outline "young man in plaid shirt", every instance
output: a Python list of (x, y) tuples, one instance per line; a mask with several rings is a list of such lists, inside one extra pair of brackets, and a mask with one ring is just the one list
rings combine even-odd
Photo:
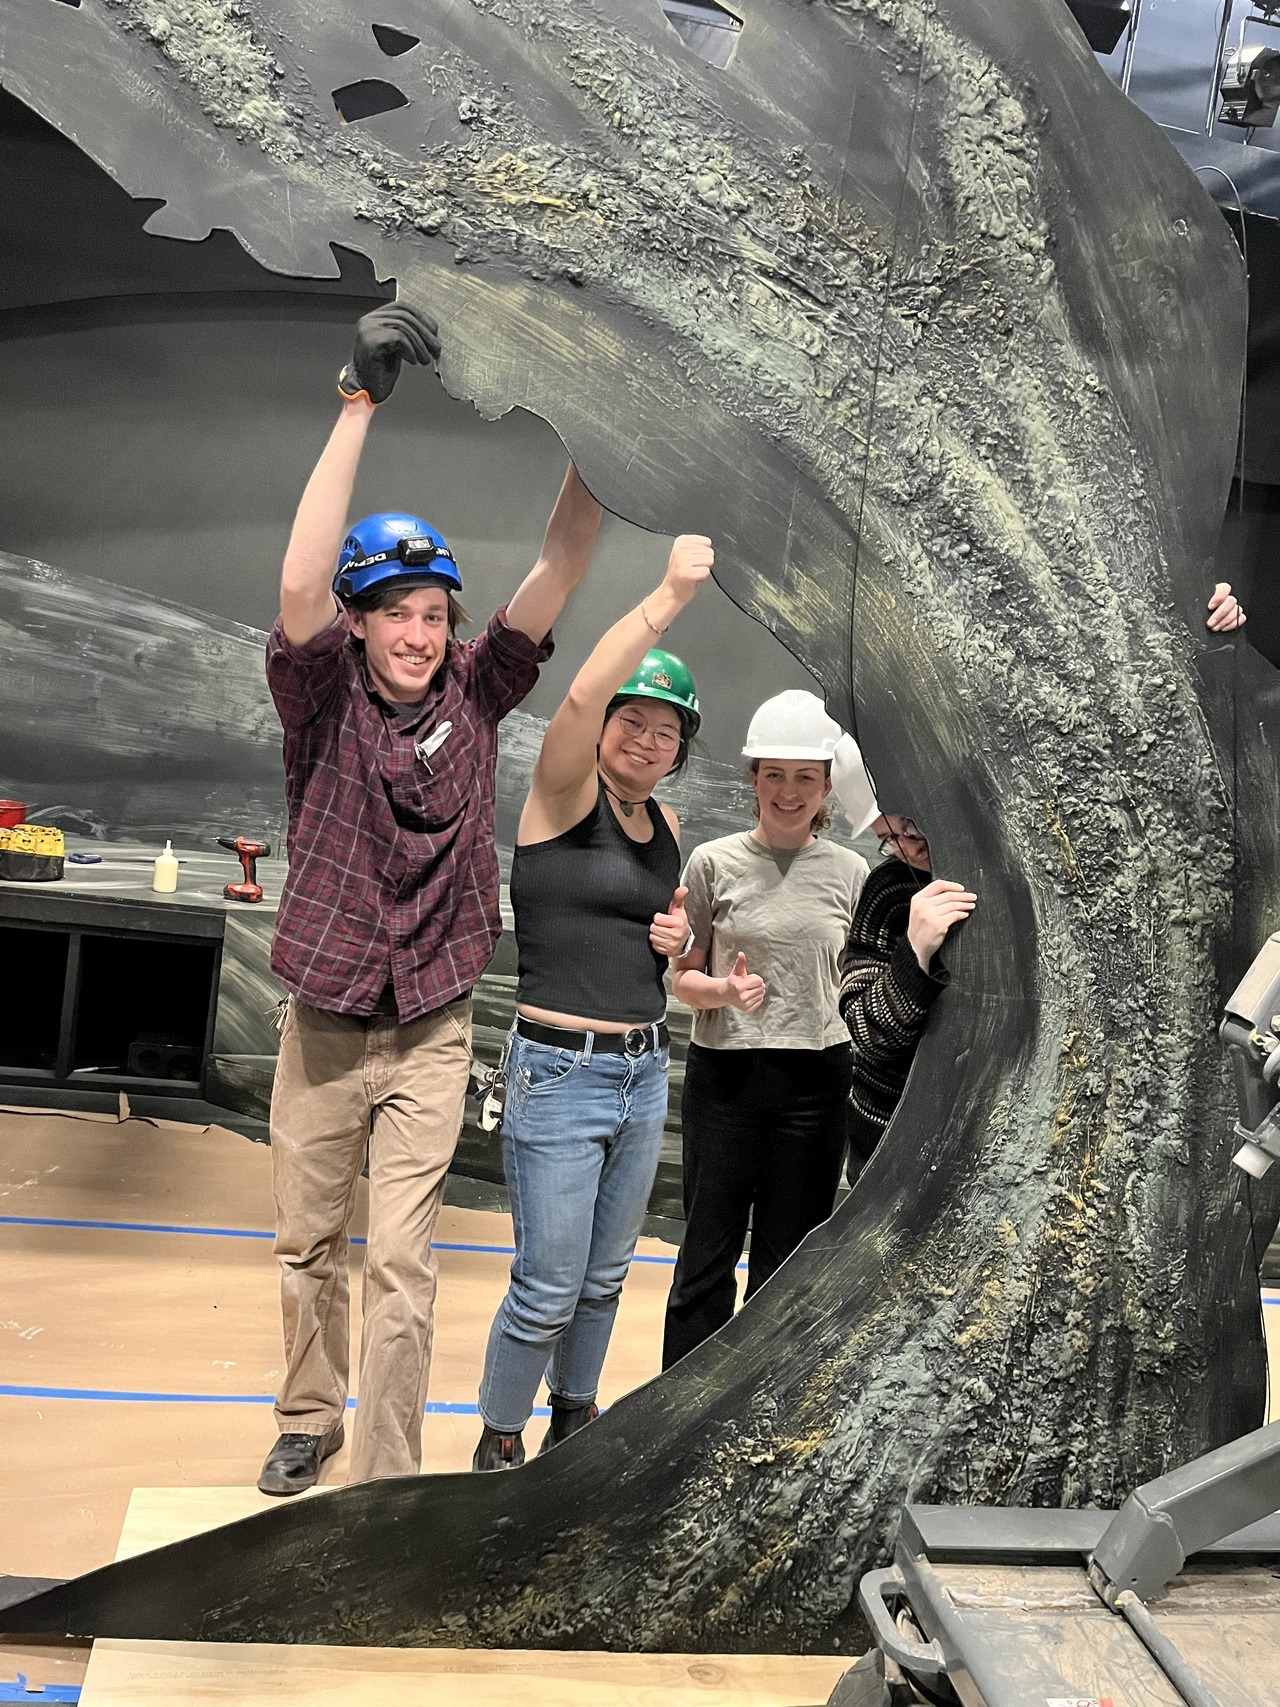
[(570, 466), (549, 521), (539, 562), (477, 640), (459, 643), (461, 578), (444, 539), (417, 517), (386, 512), (346, 528), (357, 465), (374, 408), (389, 396), (403, 360), (432, 366), (440, 350), (435, 323), (402, 304), (388, 304), (360, 320), (353, 359), (339, 377), (342, 412), (301, 499), (283, 566), (280, 614), (267, 645), (267, 679), (284, 728), (289, 867), (272, 948), (272, 968), (290, 992), (273, 1095), (271, 1137), (287, 1370), (275, 1404), (279, 1435), (257, 1483), (265, 1493), (294, 1494), (316, 1483), (322, 1461), (342, 1445), (349, 1362), (348, 1224), (367, 1153), (369, 1168), (369, 1230), (351, 1480), (417, 1472), (431, 1351), (436, 1272), (430, 1239), (460, 1127), (470, 1068), (470, 994), (500, 936), (494, 807), (497, 724), (528, 694), (552, 648), (549, 631), (587, 568), (602, 513)]

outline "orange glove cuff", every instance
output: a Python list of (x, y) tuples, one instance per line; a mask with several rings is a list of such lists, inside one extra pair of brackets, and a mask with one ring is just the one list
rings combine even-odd
[(343, 383), (348, 371), (344, 366), (338, 377), (337, 388), (344, 401), (356, 401), (362, 399), (372, 408), (378, 407), (365, 388), (361, 387), (353, 391), (347, 390)]

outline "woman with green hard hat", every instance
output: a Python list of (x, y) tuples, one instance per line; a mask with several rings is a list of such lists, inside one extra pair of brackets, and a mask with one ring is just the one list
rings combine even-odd
[(662, 584), (605, 634), (579, 672), (547, 728), (518, 829), (510, 885), (519, 960), (517, 1017), (500, 1073), (507, 1082), (501, 1134), (516, 1246), (509, 1288), (490, 1331), (479, 1398), (483, 1431), (472, 1462), (477, 1471), (512, 1467), (525, 1461), (522, 1434), (544, 1376), (550, 1389), (551, 1422), (542, 1447), (555, 1444), (590, 1421), (620, 1295), (655, 1177), (667, 1108), (668, 1043), (664, 978), (670, 957), (683, 951), (688, 938), (675, 814), (651, 799), (655, 785), (683, 767), (701, 719), (693, 677), (678, 657), (653, 647), (709, 574), (715, 556), (708, 538), (683, 535), (674, 542)]

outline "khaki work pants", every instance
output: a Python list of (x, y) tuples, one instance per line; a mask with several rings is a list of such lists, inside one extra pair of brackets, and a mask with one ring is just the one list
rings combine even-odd
[(362, 1019), (325, 1012), (291, 999), (282, 1035), (271, 1106), (271, 1140), (286, 1367), (274, 1412), (281, 1432), (326, 1434), (345, 1415), (349, 1370), (348, 1227), (366, 1154), (369, 1166), (369, 1230), (362, 1293), (363, 1320), (350, 1481), (418, 1472), (421, 1460), (421, 1426), (431, 1358), (436, 1275), (432, 1234), (461, 1125), (471, 1057), (470, 996), (406, 1025), (386, 1016)]

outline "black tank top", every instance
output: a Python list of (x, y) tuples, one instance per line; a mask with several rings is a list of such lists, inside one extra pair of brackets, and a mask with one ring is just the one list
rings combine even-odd
[(510, 885), (519, 958), (518, 1001), (526, 1005), (595, 1020), (638, 1025), (661, 1021), (667, 1007), (663, 979), (668, 962), (651, 948), (648, 937), (654, 913), (667, 910), (680, 875), (679, 847), (659, 807), (651, 799), (646, 804), (654, 836), (646, 843), (635, 842), (620, 826), (601, 786), (594, 807), (580, 823), (553, 839), (515, 848)]

